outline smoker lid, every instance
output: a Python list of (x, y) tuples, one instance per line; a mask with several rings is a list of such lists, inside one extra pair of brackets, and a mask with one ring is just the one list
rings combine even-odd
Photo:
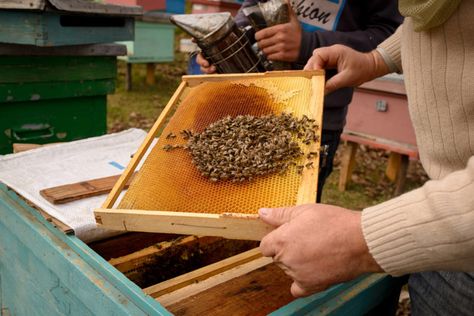
[(143, 15), (143, 9), (138, 6), (124, 6), (98, 3), (91, 0), (0, 0), (0, 9), (12, 9), (35, 10), (50, 10), (48, 9), (77, 13), (90, 13), (95, 14), (118, 15), (128, 16), (133, 15)]
[(195, 38), (199, 43), (206, 46), (211, 45), (226, 35), (235, 25), (233, 18), (229, 12), (224, 12), (220, 13), (190, 14), (172, 15), (170, 18), (171, 22), (173, 23)]

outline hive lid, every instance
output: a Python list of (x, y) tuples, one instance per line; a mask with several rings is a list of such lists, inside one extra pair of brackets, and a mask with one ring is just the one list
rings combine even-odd
[[(178, 145), (184, 141), (178, 137), (170, 139), (165, 135), (178, 134), (183, 130), (192, 130), (198, 133), (223, 117), (243, 115), (261, 116), (289, 113), (298, 118), (306, 116), (320, 125), (322, 121), (322, 105), (324, 94), (324, 73), (320, 71), (282, 71), (269, 73), (191, 76), (184, 76), (183, 81), (160, 116), (101, 209), (95, 210), (96, 222), (108, 229), (153, 232), (220, 236), (228, 238), (260, 240), (271, 228), (258, 219), (258, 209), (262, 207), (273, 207), (294, 205), (314, 202), (316, 198), (319, 159), (311, 160), (312, 168), (306, 168), (300, 173), (295, 167), (281, 174), (273, 174), (256, 178), (252, 181), (235, 183), (228, 181), (214, 183), (203, 176), (192, 163), (192, 158), (184, 149), (168, 152), (164, 148), (170, 143)], [(301, 147), (305, 154), (297, 164), (307, 163), (307, 154), (319, 151), (319, 141)], [(123, 187), (140, 162), (144, 162), (126, 193), (119, 199)], [(159, 130), (163, 135), (151, 146)], [(316, 129), (318, 137), (321, 129)], [(149, 153), (144, 160), (145, 152)]]
[(127, 16), (136, 15), (140, 15), (143, 13), (143, 9), (139, 6), (122, 6), (110, 4), (104, 4), (89, 0), (0, 0), (0, 9), (10, 9), (33, 10), (56, 10), (74, 13), (92, 13), (96, 14), (119, 15)]

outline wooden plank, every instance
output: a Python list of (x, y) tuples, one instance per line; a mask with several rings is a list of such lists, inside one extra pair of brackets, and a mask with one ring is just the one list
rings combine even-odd
[(21, 56), (5, 56), (0, 59), (0, 71), (2, 75), (0, 78), (0, 83), (24, 83), (39, 82), (70, 81), (94, 80), (103, 79), (115, 79), (116, 75), (116, 58), (112, 56), (56, 56), (52, 57), (40, 56), (27, 57)]
[(125, 45), (117, 44), (100, 44), (80, 45), (53, 47), (40, 47), (32, 45), (6, 44), (0, 44), (0, 56), (123, 56), (127, 54), (127, 49)]
[(348, 141), (347, 143), (348, 147), (344, 152), (341, 161), (341, 168), (338, 187), (339, 191), (344, 192), (346, 188), (347, 183), (350, 182), (351, 177), (355, 164), (355, 159), (357, 150), (359, 146), (357, 143)]
[(398, 172), (400, 168), (401, 162), (401, 154), (395, 152), (391, 152), (388, 159), (387, 166), (385, 172), (386, 176), (388, 177), (390, 181), (395, 182), (397, 178)]
[(106, 4), (92, 1), (84, 0), (49, 0), (47, 1), (57, 9), (61, 11), (75, 12), (80, 13), (99, 13), (110, 15), (134, 15), (138, 16), (143, 14), (143, 9), (139, 6), (121, 6), (110, 4)]
[(406, 155), (413, 159), (419, 159), (419, 155), (417, 147), (410, 144), (402, 143), (378, 137), (373, 136), (350, 131), (351, 130), (345, 130), (341, 136), (341, 139), (345, 141), (349, 141), (375, 148), (379, 149), (383, 149), (388, 151), (395, 152)]
[(121, 272), (137, 285), (143, 288), (161, 283), (202, 267), (222, 260), (247, 250), (255, 246), (255, 242), (229, 240), (217, 237), (201, 236), (179, 236), (176, 238), (164, 241), (121, 257), (112, 259), (108, 262)]
[(204, 281), (187, 287), (156, 299), (175, 315), (256, 315), (267, 315), (281, 307), (295, 300), (289, 290), (292, 281), (276, 264), (267, 264), (271, 262), (269, 258), (261, 258), (240, 266)]
[(12, 145), (13, 149), (13, 153), (17, 153), (26, 151), (38, 148), (43, 146), (44, 145), (36, 144), (19, 143), (15, 143), (13, 144)]
[(0, 2), (0, 8), (3, 9), (19, 9), (38, 10), (43, 10), (45, 7), (45, 0), (3, 0), (1, 1)]
[(146, 261), (150, 260), (150, 258), (161, 255), (159, 253), (165, 253), (169, 248), (174, 247), (178, 247), (182, 245), (190, 245), (199, 242), (199, 237), (193, 236), (188, 236), (177, 241), (167, 241), (161, 242), (155, 245), (150, 246), (127, 255), (109, 260), (109, 263), (121, 272), (126, 275), (131, 271), (138, 269), (142, 266), (146, 264)]
[[(313, 168), (307, 169), (303, 172), (301, 184), (298, 193), (297, 204), (302, 204), (311, 203), (316, 201), (318, 182), (317, 174), (319, 169), (319, 158), (312, 161), (314, 166)], [(316, 133), (320, 140), (321, 138), (322, 115), (323, 107), (325, 80), (324, 76), (316, 76), (312, 78), (312, 91), (308, 116), (318, 122), (320, 127)], [(319, 152), (320, 146), (320, 141), (309, 145), (309, 152)]]
[(144, 289), (145, 293), (155, 298), (182, 288), (189, 285), (200, 282), (218, 274), (231, 269), (235, 267), (259, 258), (262, 256), (258, 248), (253, 249), (245, 252), (193, 271), (179, 276)]
[[(189, 298), (193, 296), (210, 289), (215, 289), (218, 285), (231, 282), (237, 278), (245, 275), (260, 268), (270, 265), (272, 263), (272, 259), (267, 257), (261, 257), (251, 261), (237, 266), (229, 270), (223, 272), (197, 283), (194, 283), (185, 287), (156, 298), (156, 300), (166, 307), (170, 307), (170, 312), (176, 312), (172, 305), (178, 302), (195, 301)], [(248, 286), (252, 289), (252, 284), (245, 286), (239, 286), (240, 292), (245, 292), (245, 288)], [(274, 266), (277, 275), (284, 273), (278, 267)], [(206, 304), (210, 304), (214, 305), (223, 303), (215, 299), (214, 303), (207, 302)], [(266, 275), (266, 278), (271, 279), (275, 276)], [(209, 315), (206, 313), (197, 313), (196, 315)], [(234, 312), (240, 308), (235, 307)]]
[(187, 86), (186, 82), (183, 81), (173, 95), (155, 123), (150, 130), (145, 139), (129, 163), (104, 203), (101, 207), (105, 209), (113, 207), (121, 192), (137, 167), (149, 147), (158, 133), (166, 124), (166, 118), (171, 109), (175, 107), (178, 99), (179, 99)]
[[(73, 183), (40, 190), (40, 195), (53, 204), (62, 204), (81, 199), (92, 197), (110, 192), (117, 181), (120, 177), (120, 175), (112, 176)], [(128, 181), (124, 188), (128, 188), (133, 178), (132, 176)]]
[(180, 212), (152, 211), (117, 209), (105, 209), (94, 209), (96, 221), (99, 226), (103, 226), (109, 229), (124, 231), (131, 231), (154, 232), (180, 234), (188, 234), (208, 236), (217, 236), (230, 239), (251, 240), (260, 240), (274, 228), (260, 220), (257, 215), (241, 214), (231, 214), (227, 213), (219, 214), (194, 213)]
[(52, 99), (62, 99), (75, 98), (89, 96), (102, 96), (108, 94), (113, 93), (115, 89), (115, 78), (109, 78), (109, 79), (66, 81), (35, 82), (9, 83), (0, 83), (0, 103), (21, 102), (27, 102)]
[(103, 258), (107, 260), (118, 257), (121, 257), (139, 250), (164, 241), (168, 241), (172, 239), (176, 239), (179, 235), (148, 233), (135, 232), (131, 233), (127, 233), (101, 240), (89, 243), (88, 246)]
[(0, 256), (0, 272), (3, 290), (8, 289), (8, 291), (2, 291), (2, 305), (8, 307), (13, 315), (66, 315), (72, 313), (78, 315), (153, 315), (157, 314), (168, 315), (167, 311), (130, 282), (74, 236), (66, 236), (51, 225), (4, 186), (0, 184)]
[(150, 86), (154, 86), (156, 84), (155, 71), (155, 64), (153, 63), (147, 63), (146, 68), (146, 84)]
[(304, 77), (310, 79), (314, 76), (324, 76), (324, 70), (301, 71), (287, 70), (289, 71), (274, 71), (262, 73), (249, 73), (241, 74), (243, 73), (233, 74), (216, 74), (194, 75), (186, 75), (182, 77), (182, 81), (187, 82), (190, 87), (192, 87), (207, 82), (218, 82), (226, 80), (250, 79), (254, 78), (277, 77), (283, 77), (281, 76), (290, 77)]
[(398, 171), (397, 178), (396, 187), (394, 195), (397, 196), (403, 193), (404, 188), (406, 180), (406, 176), (408, 168), (409, 162), (409, 157), (406, 155), (401, 155), (401, 158), (400, 167)]

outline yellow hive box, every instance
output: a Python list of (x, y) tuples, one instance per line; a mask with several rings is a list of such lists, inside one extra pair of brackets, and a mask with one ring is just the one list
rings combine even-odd
[[(106, 228), (118, 230), (218, 236), (235, 239), (259, 240), (272, 229), (258, 218), (258, 209), (262, 207), (274, 207), (295, 205), (314, 202), (317, 194), (318, 159), (314, 159), (312, 168), (305, 168), (301, 174), (294, 168), (281, 175), (277, 174), (256, 178), (251, 182), (235, 183), (228, 181), (214, 183), (203, 177), (192, 163), (190, 154), (184, 150), (164, 151), (163, 147), (168, 144), (185, 144), (184, 140), (179, 137), (172, 139), (161, 137), (150, 151), (122, 199), (118, 201), (120, 193), (160, 131), (161, 135), (178, 134), (183, 130), (201, 132), (210, 124), (227, 116), (247, 115), (260, 116), (272, 114), (290, 113), (299, 118), (305, 115), (321, 127), (324, 90), (324, 71), (281, 71), (269, 73), (184, 76), (182, 82), (111, 192), (101, 209), (95, 209), (96, 222)], [(302, 148), (306, 152), (319, 152), (320, 143), (318, 141)]]

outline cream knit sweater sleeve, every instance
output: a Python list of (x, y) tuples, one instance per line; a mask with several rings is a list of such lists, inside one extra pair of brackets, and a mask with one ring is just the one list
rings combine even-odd
[(415, 130), (421, 160), (424, 168), (432, 180), (420, 188), (376, 206), (365, 209), (362, 214), (362, 229), (371, 254), (385, 271), (394, 275), (401, 275), (410, 272), (437, 270), (474, 271), (474, 47), (474, 1), (464, 0), (443, 24), (422, 32), (414, 32), (414, 19), (406, 18), (402, 28), (380, 46), (384, 53), (383, 57), (391, 60), (398, 69), (403, 69), (411, 119)]
[(474, 157), (469, 160), (467, 168), (453, 173), (441, 180), (433, 180), (426, 183), (423, 187), (381, 204), (365, 209), (362, 214), (363, 230), (370, 252), (380, 266), (387, 272), (393, 275), (401, 275), (412, 272), (450, 270), (470, 272), (474, 270)]

